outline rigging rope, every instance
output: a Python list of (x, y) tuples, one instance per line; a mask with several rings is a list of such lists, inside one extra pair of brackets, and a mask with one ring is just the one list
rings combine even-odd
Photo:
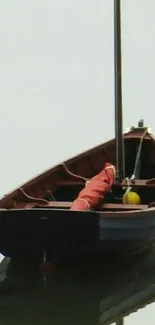
[(70, 171), (66, 165), (64, 164), (66, 163), (61, 163), (62, 167), (63, 166), (67, 173), (74, 177), (84, 180), (85, 182), (89, 182), (89, 179), (82, 176), (76, 174)]
[(140, 156), (143, 143), (143, 141), (148, 131), (147, 129), (146, 129), (141, 137), (138, 150), (136, 157), (135, 163), (132, 175), (130, 178), (128, 177), (125, 178), (125, 180), (127, 183), (127, 188), (125, 187), (122, 189), (124, 190), (126, 189), (125, 195), (126, 194), (133, 188), (130, 185), (130, 181), (135, 179), (136, 170), (137, 170), (138, 163)]
[(37, 201), (35, 200), (47, 203), (49, 203), (49, 201), (44, 199), (40, 198), (33, 197), (29, 195), (20, 187), (19, 189), (23, 194), (24, 196), (32, 200)]
[[(132, 187), (130, 185), (130, 181), (134, 179), (135, 179), (135, 175), (139, 159), (141, 152), (143, 141), (145, 137), (146, 133), (147, 135), (148, 130), (146, 129), (143, 134), (140, 140), (140, 142), (138, 150), (136, 157), (136, 159), (132, 176), (130, 178), (128, 177), (125, 178), (125, 180), (127, 183), (127, 188), (125, 187), (124, 186), (123, 190), (126, 189), (126, 190), (125, 194), (129, 192), (130, 191)], [(62, 163), (59, 165), (62, 165), (68, 174), (74, 177), (82, 180), (86, 182), (86, 185), (91, 181), (87, 178), (80, 175), (74, 174), (76, 173), (71, 172), (65, 164), (66, 163)], [(48, 200), (41, 198), (33, 197), (29, 195), (20, 187), (19, 189), (24, 195), (26, 197), (32, 200), (37, 201), (35, 200), (47, 203), (49, 202)], [(50, 190), (46, 191), (49, 192), (53, 200), (55, 201), (55, 197), (54, 196)]]
[[(65, 164), (66, 163), (61, 163), (61, 164), (65, 169), (67, 173), (74, 177), (84, 180), (86, 182), (86, 186), (88, 184), (89, 180), (89, 179), (82, 176), (76, 174), (70, 171)], [(41, 198), (33, 197), (29, 195), (20, 187), (19, 189), (23, 194), (26, 197), (31, 200), (35, 201), (39, 201), (47, 203), (49, 203), (49, 201), (45, 199)], [(50, 190), (46, 191), (49, 193), (54, 201), (56, 201), (55, 197), (54, 196)]]

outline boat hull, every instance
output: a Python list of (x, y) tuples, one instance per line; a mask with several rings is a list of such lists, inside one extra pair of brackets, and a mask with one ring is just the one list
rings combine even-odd
[(89, 212), (49, 209), (29, 209), (18, 210), (4, 210), (0, 211), (0, 253), (6, 256), (17, 258), (42, 258), (45, 251), (47, 258), (53, 260), (57, 260), (79, 256), (87, 254), (102, 252), (107, 253), (117, 253), (132, 252), (138, 249), (144, 248), (155, 240), (155, 210), (149, 210), (141, 214), (137, 212), (137, 216), (122, 218), (122, 216), (112, 217), (109, 218), (104, 212), (104, 216), (97, 212)]
[(100, 235), (99, 236), (100, 239), (99, 246), (100, 251), (109, 252), (133, 252), (139, 249), (144, 248), (151, 244), (155, 241), (155, 210), (148, 209), (146, 212), (142, 211), (138, 211), (134, 212), (134, 216), (131, 215), (131, 211), (127, 216), (127, 212), (123, 218), (121, 211), (120, 214), (117, 211), (117, 216), (112, 217), (108, 218), (108, 213), (106, 217), (100, 217), (99, 220)]

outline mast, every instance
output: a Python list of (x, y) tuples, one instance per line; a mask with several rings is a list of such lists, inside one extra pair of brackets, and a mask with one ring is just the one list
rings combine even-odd
[(123, 318), (119, 318), (121, 319), (117, 320), (115, 325), (124, 325), (124, 321)]
[(121, 7), (120, 0), (114, 0), (114, 68), (115, 90), (115, 127), (116, 149), (116, 180), (118, 181), (122, 181), (125, 177), (125, 162), (124, 149), (123, 128), (123, 123), (122, 102), (122, 81), (121, 60)]

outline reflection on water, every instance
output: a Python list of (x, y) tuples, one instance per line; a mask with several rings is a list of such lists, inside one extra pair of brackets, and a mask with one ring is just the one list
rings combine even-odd
[(93, 325), (102, 324), (106, 325), (111, 324), (123, 325), (146, 324), (152, 325), (155, 321), (154, 309), (155, 293), (155, 249), (137, 256), (120, 258), (108, 257), (101, 257), (72, 265), (58, 265), (54, 271), (41, 271), (37, 265), (30, 265), (18, 264), (8, 259), (3, 260), (0, 267), (0, 324), (7, 325), (35, 325), (44, 324)]

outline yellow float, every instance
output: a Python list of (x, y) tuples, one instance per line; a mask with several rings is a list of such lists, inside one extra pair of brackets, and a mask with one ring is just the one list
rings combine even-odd
[(139, 205), (141, 203), (141, 199), (139, 195), (135, 192), (134, 191), (130, 191), (126, 193), (125, 193), (123, 197), (123, 203), (126, 204)]

